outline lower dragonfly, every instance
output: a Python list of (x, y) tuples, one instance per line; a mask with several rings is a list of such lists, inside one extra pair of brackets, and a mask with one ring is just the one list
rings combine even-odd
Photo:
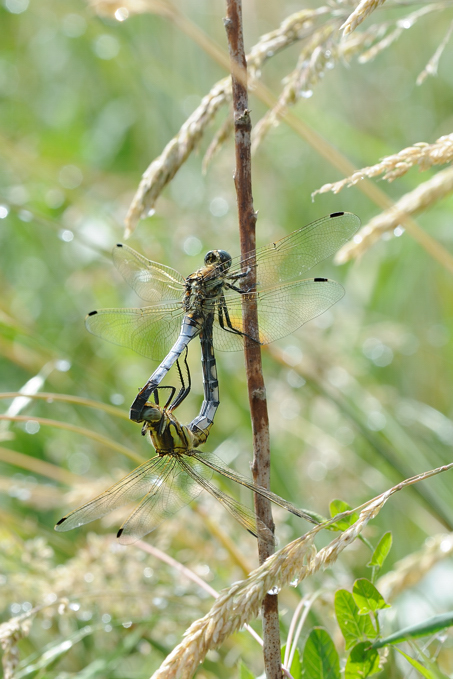
[(320, 523), (318, 515), (296, 507), (282, 498), (229, 468), (216, 455), (196, 450), (202, 442), (188, 427), (179, 423), (173, 414), (161, 406), (148, 402), (146, 409), (146, 419), (142, 431), (149, 434), (157, 455), (140, 466), (96, 498), (62, 518), (55, 526), (56, 531), (67, 531), (91, 522), (130, 502), (141, 500), (138, 506), (126, 520), (116, 534), (121, 544), (130, 544), (155, 530), (162, 522), (198, 496), (202, 490), (208, 491), (251, 534), (273, 543), (273, 533), (257, 518), (252, 511), (216, 487), (211, 481), (212, 474), (216, 472), (266, 498), (297, 516), (315, 524)]
[[(213, 347), (223, 350), (241, 350), (245, 338), (262, 345), (286, 336), (308, 321), (321, 314), (343, 297), (345, 291), (337, 282), (324, 278), (318, 278), (286, 282), (301, 275), (335, 252), (350, 239), (360, 226), (360, 219), (352, 213), (336, 212), (307, 225), (276, 242), (271, 243), (244, 257), (232, 258), (225, 250), (212, 250), (206, 254), (203, 267), (185, 278), (174, 269), (147, 259), (127, 246), (118, 243), (113, 252), (114, 263), (125, 279), (142, 299), (151, 302), (150, 306), (133, 309), (103, 309), (91, 312), (86, 319), (87, 330), (113, 343), (128, 347), (147, 357), (158, 360), (167, 355), (138, 394), (130, 409), (130, 419), (140, 423), (150, 395), (160, 383), (192, 339), (200, 335), (204, 365), (203, 373), (205, 398), (197, 423), (190, 428), (201, 430), (212, 423), (219, 402)], [(248, 299), (255, 301), (258, 309), (259, 331), (245, 333), (242, 322), (242, 300)]]

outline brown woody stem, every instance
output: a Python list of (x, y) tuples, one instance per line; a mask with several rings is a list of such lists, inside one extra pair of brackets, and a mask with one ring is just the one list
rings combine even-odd
[[(234, 181), (237, 195), (239, 226), (242, 257), (256, 250), (256, 215), (253, 205), (251, 174), (251, 119), (248, 107), (247, 70), (243, 37), (241, 0), (226, 0), (227, 8), (227, 16), (225, 22), (229, 48), (232, 78), (236, 164)], [(255, 483), (270, 488), (270, 455), (269, 426), (265, 386), (262, 372), (261, 351), (260, 345), (246, 338), (245, 345), (245, 362), (252, 424), (254, 456), (252, 470)], [(280, 639), (277, 595), (267, 594), (262, 605), (263, 629), (263, 647), (265, 671), (267, 679), (281, 679), (282, 675), (280, 649)], [(243, 313), (244, 331), (246, 335), (257, 336), (258, 322), (256, 302), (247, 295), (243, 302)], [(270, 501), (255, 494), (255, 509), (257, 517), (273, 532), (274, 528)], [(261, 564), (273, 551), (272, 546), (258, 538), (259, 559)], [(252, 264), (247, 283), (254, 286), (255, 268)]]

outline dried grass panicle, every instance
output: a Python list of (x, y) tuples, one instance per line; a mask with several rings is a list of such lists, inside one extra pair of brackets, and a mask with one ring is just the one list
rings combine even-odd
[(305, 535), (291, 543), (267, 559), (263, 565), (250, 574), (246, 580), (238, 582), (228, 589), (222, 592), (207, 615), (203, 618), (194, 622), (185, 634), (185, 638), (166, 659), (159, 669), (153, 674), (152, 679), (190, 679), (206, 655), (208, 651), (218, 646), (229, 636), (258, 615), (263, 597), (273, 587), (279, 588), (287, 585), (296, 578), (300, 581), (335, 562), (341, 552), (356, 539), (369, 521), (375, 517), (392, 493), (393, 489), (373, 501), (361, 512), (358, 520), (349, 528), (337, 537), (326, 547), (317, 552), (313, 544), (314, 537), (323, 527), (318, 526)]
[(201, 103), (183, 125), (177, 134), (167, 145), (159, 157), (154, 160), (144, 173), (138, 189), (125, 219), (126, 227), (126, 235), (130, 235), (139, 220), (149, 214), (154, 208), (155, 201), (164, 188), (175, 175), (199, 141), (218, 110), (225, 102), (231, 100), (231, 77), (226, 77), (217, 83), (203, 99)]
[(300, 98), (306, 98), (312, 95), (312, 89), (324, 75), (326, 69), (333, 67), (337, 58), (337, 46), (332, 37), (336, 27), (333, 22), (315, 30), (305, 45), (299, 57), (297, 67), (285, 78), (283, 90), (275, 107), (268, 111), (258, 122), (253, 131), (253, 152), (255, 152), (271, 128), (278, 124), (283, 111), (290, 105), (294, 105)]
[(326, 184), (312, 194), (312, 198), (316, 195), (321, 193), (332, 192), (336, 194), (346, 187), (351, 187), (365, 178), (370, 178), (382, 175), (384, 179), (390, 182), (404, 175), (417, 164), (422, 172), (434, 166), (453, 162), (453, 134), (441, 136), (434, 144), (419, 142), (410, 147), (404, 149), (396, 154), (385, 157), (377, 164), (359, 170), (349, 177), (337, 182)]
[(359, 231), (354, 240), (350, 242), (338, 251), (335, 257), (335, 263), (340, 264), (346, 262), (362, 254), (370, 248), (384, 233), (393, 231), (398, 226), (404, 223), (405, 216), (418, 213), (435, 204), (443, 198), (453, 192), (453, 168), (449, 168), (438, 173), (429, 180), (421, 184), (413, 191), (404, 195), (393, 207), (383, 212), (375, 217)]
[(448, 30), (442, 41), (436, 50), (434, 54), (428, 62), (424, 70), (418, 75), (416, 82), (417, 85), (421, 85), (424, 81), (429, 75), (435, 76), (437, 73), (438, 65), (441, 57), (451, 37), (453, 30), (453, 22), (451, 22)]
[(378, 42), (374, 44), (371, 48), (366, 51), (359, 56), (358, 60), (360, 64), (364, 64), (372, 60), (380, 53), (387, 48), (400, 37), (404, 30), (402, 27), (397, 26), (392, 32), (390, 32), (383, 38)]
[[(452, 463), (407, 479), (366, 503), (355, 509), (338, 515), (331, 520), (315, 527), (308, 533), (289, 544), (271, 556), (245, 580), (234, 583), (230, 588), (220, 593), (209, 613), (192, 624), (185, 634), (185, 638), (172, 652), (157, 671), (153, 674), (151, 679), (190, 679), (206, 655), (208, 651), (218, 646), (231, 634), (240, 629), (258, 614), (263, 596), (273, 587), (281, 588), (297, 578), (299, 582), (335, 562), (341, 552), (358, 537), (369, 521), (375, 518), (390, 497), (395, 493), (409, 486), (436, 475), (453, 469)], [(328, 545), (317, 552), (313, 542), (317, 533), (336, 521), (357, 512), (361, 512), (356, 522), (337, 537)]]
[(275, 107), (266, 113), (258, 122), (253, 131), (253, 152), (255, 152), (271, 128), (278, 125), (280, 117), (287, 107), (293, 105), (302, 98), (310, 97), (315, 86), (324, 76), (326, 71), (334, 68), (336, 63), (340, 60), (348, 61), (365, 47), (371, 44), (379, 31), (379, 27), (372, 27), (367, 31), (355, 34), (339, 42), (336, 33), (338, 25), (337, 18), (313, 31), (306, 43), (299, 57), (297, 67), (284, 79), (284, 87)]
[(3, 653), (2, 658), (2, 663), (4, 674), (4, 679), (13, 679), (17, 667), (19, 662), (19, 655), (18, 642), (29, 635), (32, 623), (32, 619), (31, 614), (27, 613), (20, 616), (12, 618), (0, 625), (0, 641)]
[(332, 9), (326, 6), (322, 6), (316, 9), (305, 9), (291, 15), (284, 20), (277, 29), (262, 36), (259, 41), (251, 50), (247, 58), (248, 74), (250, 79), (259, 79), (261, 67), (267, 59), (272, 57), (279, 51), (298, 41), (306, 38), (313, 27), (316, 18), (327, 13), (331, 13)]
[(382, 5), (385, 0), (361, 0), (355, 10), (348, 18), (341, 27), (344, 37), (351, 33), (376, 9), (381, 5)]
[[(125, 219), (127, 237), (131, 234), (140, 219), (147, 216), (154, 208), (155, 202), (164, 188), (171, 180), (201, 139), (209, 125), (222, 105), (231, 101), (231, 79), (227, 77), (216, 83), (160, 155), (153, 161), (144, 174)], [(287, 18), (277, 30), (263, 37), (247, 58), (251, 74), (257, 77), (259, 68), (271, 55), (305, 36), (302, 29), (310, 25), (314, 17), (326, 12), (327, 8), (322, 7), (315, 10), (308, 10), (296, 13)], [(214, 153), (228, 136), (228, 123), (226, 123), (207, 152), (204, 162), (205, 168)], [(107, 4), (115, 6), (115, 0), (106, 0)], [(102, 0), (92, 0), (97, 3)], [(130, 0), (133, 6), (134, 0)]]
[(422, 549), (408, 556), (396, 563), (394, 569), (379, 579), (377, 586), (379, 590), (387, 601), (394, 600), (401, 592), (413, 587), (441, 560), (453, 554), (453, 533), (447, 533), (428, 538), (425, 543)]
[[(373, 45), (370, 49), (363, 53), (358, 59), (359, 63), (363, 64), (375, 58), (381, 52), (395, 42), (405, 30), (412, 28), (419, 19), (434, 11), (439, 11), (446, 8), (445, 3), (441, 2), (426, 5), (415, 11), (405, 16), (400, 18), (395, 22), (385, 22), (369, 27), (377, 32), (376, 38), (380, 41)], [(387, 33), (390, 28), (392, 28), (391, 32)]]

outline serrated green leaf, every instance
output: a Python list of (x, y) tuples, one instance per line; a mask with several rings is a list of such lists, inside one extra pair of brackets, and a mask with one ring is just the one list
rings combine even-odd
[(239, 667), (239, 679), (255, 679), (254, 675), (245, 664), (241, 661), (240, 660)]
[[(339, 499), (336, 499), (331, 502), (329, 506), (331, 517), (334, 518), (338, 514), (351, 510), (351, 506), (347, 503)], [(331, 526), (331, 529), (344, 531), (350, 526), (358, 520), (359, 514), (355, 512), (347, 517), (341, 519)]]
[(302, 675), (303, 679), (340, 679), (340, 670), (339, 657), (332, 640), (330, 636), (326, 630), (322, 628), (314, 628), (311, 632), (305, 645), (303, 654)]
[(380, 671), (379, 664), (379, 653), (374, 649), (369, 647), (369, 643), (366, 641), (358, 644), (353, 648), (347, 660), (345, 671), (345, 679), (364, 679), (367, 677)]
[(346, 649), (350, 648), (359, 641), (367, 639), (375, 639), (377, 635), (376, 631), (369, 616), (359, 615), (359, 609), (351, 593), (346, 590), (338, 590), (335, 595), (335, 612), (338, 623), (345, 640)]
[(370, 567), (375, 567), (382, 568), (384, 562), (391, 548), (392, 544), (392, 532), (388, 532), (383, 535), (376, 548), (369, 563), (367, 565)]
[(398, 643), (406, 640), (410, 638), (412, 639), (434, 634), (441, 630), (453, 626), (453, 612), (449, 612), (441, 615), (435, 616), (415, 625), (409, 626), (400, 630), (389, 636), (374, 643), (372, 648), (380, 648), (386, 645)]
[(427, 668), (418, 661), (411, 657), (405, 653), (400, 649), (396, 648), (395, 650), (405, 657), (408, 662), (416, 669), (427, 679), (448, 679), (448, 677), (444, 674), (436, 667)]
[[(295, 679), (301, 679), (302, 673), (302, 666), (300, 654), (298, 647), (295, 651), (291, 666), (289, 669), (291, 676)], [(284, 658), (286, 649), (286, 645), (284, 645), (281, 650), (281, 659), (283, 662)]]
[(352, 593), (356, 603), (359, 608), (359, 615), (363, 615), (372, 612), (390, 607), (390, 605), (386, 603), (382, 596), (373, 584), (367, 578), (360, 578), (354, 584)]

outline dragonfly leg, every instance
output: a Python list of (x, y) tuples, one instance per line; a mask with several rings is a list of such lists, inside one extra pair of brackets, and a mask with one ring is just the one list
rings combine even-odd
[(185, 351), (184, 362), (187, 378), (187, 386), (181, 369), (179, 360), (176, 361), (176, 364), (181, 384), (180, 390), (175, 400), (171, 402), (173, 398), (174, 394), (173, 394), (171, 399), (166, 403), (165, 409), (167, 409), (171, 412), (177, 408), (183, 401), (187, 396), (191, 389), (191, 377), (189, 367), (187, 362), (188, 348), (186, 347)]
[(243, 294), (246, 292), (248, 292), (248, 290), (243, 290), (240, 288), (238, 288), (238, 287), (228, 283), (224, 283), (226, 287), (235, 291), (241, 294)]
[(163, 390), (165, 389), (170, 390), (171, 393), (163, 407), (165, 411), (171, 402), (176, 392), (176, 387), (169, 385), (162, 385), (164, 386), (158, 385), (160, 386), (156, 387), (150, 395), (154, 398), (154, 402), (156, 405), (160, 405), (159, 400), (159, 390)]
[(220, 327), (227, 332), (240, 335), (243, 337), (248, 337), (249, 339), (257, 344), (262, 344), (254, 338), (247, 334), (233, 327), (229, 314), (227, 306), (224, 300), (221, 306), (219, 306), (219, 313), (218, 318)]

